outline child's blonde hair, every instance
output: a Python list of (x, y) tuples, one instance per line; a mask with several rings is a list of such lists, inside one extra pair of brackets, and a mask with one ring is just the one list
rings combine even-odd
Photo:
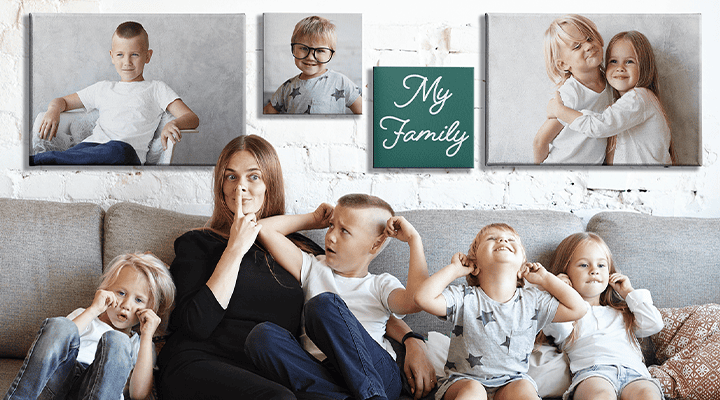
[(126, 267), (132, 268), (145, 277), (150, 288), (150, 293), (149, 306), (164, 322), (169, 314), (174, 301), (176, 289), (172, 277), (166, 264), (164, 263), (151, 253), (129, 253), (120, 255), (114, 258), (101, 277), (101, 282), (98, 288), (104, 290), (111, 286), (117, 279), (122, 269)]
[[(492, 223), (481, 228), (471, 244), (467, 254), (467, 259), (477, 265), (477, 250), (481, 242), (481, 238), (491, 229), (496, 229), (508, 232), (515, 236), (517, 243), (523, 254), (523, 264), (526, 260), (526, 252), (519, 235), (516, 230), (507, 224), (503, 223)], [(480, 286), (479, 277), (482, 271), (476, 276), (471, 274), (466, 275), (466, 280), (469, 285), (474, 286)], [(518, 278), (517, 287), (523, 287), (524, 283), (523, 279)]]
[(291, 38), (291, 42), (294, 43), (301, 37), (309, 37), (318, 39), (322, 39), (327, 42), (330, 49), (335, 50), (337, 45), (337, 35), (335, 29), (335, 25), (327, 19), (319, 16), (311, 16), (303, 19), (296, 24)]
[[(557, 64), (560, 57), (560, 47), (563, 42), (583, 41), (587, 38), (599, 42), (601, 48), (604, 46), (604, 42), (594, 23), (586, 17), (574, 14), (570, 14), (558, 18), (554, 20), (546, 31), (544, 37), (544, 51), (546, 70), (551, 80), (559, 85), (563, 84), (571, 75), (570, 71), (561, 70)], [(585, 37), (579, 38), (573, 38), (562, 28), (567, 25), (572, 25)], [(604, 73), (602, 62), (599, 67)]]
[[(596, 234), (589, 232), (579, 232), (571, 235), (562, 240), (556, 249), (552, 256), (549, 269), (550, 272), (556, 275), (563, 273), (567, 274), (567, 269), (572, 259), (575, 252), (580, 245), (588, 242), (597, 244), (604, 251), (608, 264), (607, 266), (609, 275), (617, 272), (610, 249), (601, 237)], [(635, 323), (635, 316), (630, 310), (626, 302), (615, 291), (609, 284), (600, 295), (600, 305), (610, 307), (621, 312), (624, 320), (626, 333), (631, 342), (638, 346), (634, 333)], [(571, 334), (565, 343), (565, 347), (571, 346), (577, 338), (578, 330), (578, 321), (573, 323), (574, 327)]]
[[(605, 64), (610, 63), (610, 51), (616, 43), (622, 40), (627, 40), (633, 48), (637, 57), (639, 75), (636, 87), (646, 88), (653, 93), (659, 107), (663, 114), (667, 125), (670, 130), (671, 126), (670, 121), (667, 116), (660, 98), (659, 75), (652, 46), (646, 36), (640, 32), (632, 30), (618, 33), (609, 41), (606, 51)], [(673, 166), (677, 163), (677, 158), (674, 147), (673, 142), (671, 137), (669, 149)], [(614, 147), (617, 138), (614, 136), (608, 139), (611, 141), (609, 146)], [(619, 92), (613, 88), (613, 96), (616, 101), (620, 96)]]

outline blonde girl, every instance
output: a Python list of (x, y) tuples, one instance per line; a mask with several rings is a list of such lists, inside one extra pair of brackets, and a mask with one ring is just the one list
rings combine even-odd
[(573, 376), (571, 385), (562, 399), (572, 398), (576, 400), (591, 399), (662, 399), (662, 391), (658, 382), (652, 378), (643, 362), (642, 355), (636, 337), (646, 337), (660, 331), (663, 326), (662, 318), (659, 312), (653, 305), (650, 291), (643, 289), (634, 290), (628, 277), (617, 272), (609, 248), (598, 235), (591, 233), (576, 233), (564, 239), (554, 253), (549, 270), (574, 288), (589, 305), (587, 314), (575, 323), (553, 323), (543, 329), (544, 333), (555, 340), (568, 355)]
[[(606, 84), (603, 66), (603, 40), (594, 23), (584, 16), (578, 15), (567, 15), (554, 20), (546, 31), (544, 39), (544, 49), (546, 70), (551, 80), (558, 86), (558, 90), (567, 106), (576, 110), (587, 109), (602, 112), (612, 101), (611, 90)], [(605, 158), (607, 140), (587, 137), (572, 129), (554, 117), (549, 117), (535, 136), (533, 144), (535, 163), (560, 164), (602, 164)]]
[[(152, 392), (155, 352), (152, 337), (160, 323), (167, 315), (174, 301), (175, 287), (166, 265), (150, 253), (119, 255), (106, 270), (92, 302), (88, 308), (78, 308), (68, 316), (46, 319), (21, 368), (5, 396), (5, 400), (43, 398), (76, 399), (80, 398), (123, 399), (123, 391), (129, 376), (130, 398), (145, 398)], [(132, 329), (139, 325), (139, 334)]]
[(605, 111), (587, 110), (578, 111), (564, 106), (562, 100), (557, 97), (548, 104), (548, 116), (553, 116), (569, 124), (571, 128), (591, 138), (609, 138), (609, 163), (617, 165), (667, 165), (674, 164), (674, 155), (669, 124), (659, 97), (659, 84), (658, 73), (651, 44), (642, 33), (635, 31), (629, 31), (616, 34), (608, 45), (606, 59), (606, 69), (607, 81), (612, 87), (616, 102)]

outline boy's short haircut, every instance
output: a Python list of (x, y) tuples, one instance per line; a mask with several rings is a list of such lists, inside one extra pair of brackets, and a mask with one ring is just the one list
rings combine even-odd
[(354, 194), (347, 194), (338, 199), (337, 205), (348, 208), (361, 209), (374, 208), (384, 210), (390, 213), (391, 217), (396, 215), (393, 209), (387, 202), (376, 196), (365, 194), (356, 193)]
[(172, 308), (176, 292), (176, 288), (172, 277), (166, 264), (160, 260), (150, 252), (145, 253), (132, 253), (122, 254), (114, 258), (104, 272), (101, 278), (101, 282), (97, 288), (104, 290), (111, 286), (117, 279), (122, 269), (126, 267), (131, 267), (146, 278), (151, 293), (151, 297), (149, 306), (164, 322)]
[(145, 46), (146, 51), (149, 47), (149, 38), (147, 33), (143, 26), (140, 23), (132, 21), (128, 21), (121, 24), (116, 28), (114, 34), (121, 38), (130, 39), (141, 35), (144, 40)]
[(309, 37), (317, 39), (322, 39), (327, 42), (330, 49), (335, 50), (337, 45), (337, 36), (334, 24), (325, 18), (317, 16), (311, 16), (303, 19), (296, 24), (291, 39), (291, 43), (296, 43), (300, 37)]
[[(566, 25), (573, 25), (583, 36), (599, 42), (601, 48), (604, 46), (604, 42), (594, 23), (589, 19), (581, 15), (573, 14), (569, 14), (558, 18), (553, 21), (545, 32), (544, 41), (544, 52), (547, 75), (556, 83), (561, 84), (570, 77), (570, 73), (558, 69), (556, 62), (559, 58), (561, 41), (570, 42), (577, 40), (581, 40), (584, 38), (571, 38), (562, 27)], [(602, 62), (599, 67), (604, 70)]]
[[(515, 237), (518, 244), (523, 253), (524, 258), (526, 259), (526, 252), (519, 235), (516, 230), (507, 224), (503, 223), (492, 223), (481, 228), (471, 244), (467, 256), (470, 261), (477, 263), (477, 257), (476, 253), (480, 243), (480, 239), (491, 229), (496, 229), (510, 233)], [(472, 286), (480, 286), (479, 275), (475, 276), (469, 273), (466, 277), (467, 283)], [(523, 279), (518, 279), (517, 287), (523, 287), (524, 283)]]

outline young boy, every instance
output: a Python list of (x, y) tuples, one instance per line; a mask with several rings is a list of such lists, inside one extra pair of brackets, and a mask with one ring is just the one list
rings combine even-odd
[(291, 49), (295, 64), (301, 73), (282, 84), (273, 95), (270, 101), (263, 109), (264, 114), (288, 113), (293, 114), (344, 114), (347, 107), (355, 114), (362, 114), (362, 100), (359, 87), (343, 74), (326, 68), (336, 51), (337, 37), (335, 30), (335, 25), (328, 20), (318, 16), (310, 16), (297, 23), (291, 38)]
[(167, 148), (167, 139), (175, 143), (181, 139), (180, 129), (194, 129), (199, 125), (199, 119), (171, 88), (161, 81), (145, 81), (143, 77), (144, 67), (150, 60), (153, 52), (149, 47), (148, 35), (142, 25), (136, 22), (128, 21), (119, 25), (112, 36), (111, 59), (120, 78), (120, 82), (108, 81), (98, 82), (78, 92), (52, 100), (42, 120), (39, 132), (40, 138), (50, 140), (55, 137), (61, 112), (79, 108), (98, 109), (100, 114), (92, 135), (66, 151), (51, 151), (30, 156), (30, 165), (53, 164), (75, 165), (79, 164), (140, 165), (144, 163), (150, 142), (165, 110), (177, 118), (167, 123), (161, 132), (163, 148)]
[[(261, 220), (260, 241), (277, 261), (300, 281), (305, 297), (302, 347), (292, 334), (270, 323), (257, 325), (247, 338), (245, 350), (257, 367), (272, 379), (283, 384), (295, 392), (306, 392), (335, 398), (339, 395), (360, 400), (369, 398), (396, 399), (401, 391), (400, 370), (395, 362), (390, 343), (384, 338), (386, 323), (392, 314), (405, 314), (419, 311), (409, 290), (405, 289), (397, 278), (389, 274), (375, 275), (368, 273), (368, 265), (383, 248), (389, 235), (410, 245), (408, 288), (413, 288), (429, 277), (420, 235), (404, 217), (396, 217), (391, 207), (384, 201), (374, 196), (359, 194), (351, 194), (339, 198), (336, 208), (323, 204), (313, 213), (298, 215), (281, 215)], [(326, 255), (315, 257), (299, 250), (285, 235), (298, 230), (328, 227), (325, 239)]]
[[(415, 295), (415, 300), (422, 309), (436, 316), (451, 319), (454, 324), (445, 372), (447, 377), (440, 380), (436, 400), (471, 399), (538, 399), (537, 386), (528, 373), (529, 359), (537, 333), (549, 322), (573, 321), (582, 317), (587, 310), (583, 299), (572, 289), (538, 263), (526, 263), (525, 251), (515, 230), (506, 224), (491, 224), (481, 229), (472, 243), (467, 256), (460, 253), (454, 255), (450, 264), (434, 274), (422, 284)], [(449, 285), (453, 280), (465, 276), (469, 286)], [(534, 288), (523, 288), (523, 278), (545, 290)]]

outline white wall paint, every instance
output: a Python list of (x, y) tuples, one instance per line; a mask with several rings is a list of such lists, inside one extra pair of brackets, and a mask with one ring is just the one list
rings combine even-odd
[[(385, 198), (399, 210), (425, 208), (544, 209), (571, 211), (586, 219), (599, 210), (631, 210), (655, 215), (676, 216), (720, 217), (720, 120), (720, 78), (716, 75), (720, 45), (720, 3), (699, 0), (653, 2), (646, 0), (631, 3), (621, 0), (568, 5), (558, 0), (542, 2), (520, 1), (492, 2), (467, 1), (447, 3), (407, 1), (390, 2), (375, 0), (354, 3), (322, 1), (309, 3), (281, 0), (272, 3), (232, 0), (166, 0), (149, 2), (142, 0), (3, 0), (0, 11), (0, 197), (50, 200), (67, 202), (88, 201), (107, 207), (119, 201), (130, 201), (188, 213), (203, 214), (211, 213), (211, 167), (192, 167), (144, 170), (138, 169), (75, 169), (29, 170), (26, 166), (27, 146), (28, 47), (27, 16), (29, 12), (146, 13), (246, 13), (246, 132), (259, 134), (274, 144), (280, 155), (286, 179), (288, 212), (308, 211), (323, 201), (333, 201), (347, 192), (369, 192)], [(482, 89), (481, 20), (484, 13), (540, 12), (606, 13), (610, 11), (628, 13), (702, 13), (702, 167), (665, 170), (635, 168), (608, 171), (595, 169), (489, 168), (482, 166), (482, 151), (478, 151), (474, 169), (461, 171), (425, 170), (372, 170), (370, 160), (372, 94), (371, 71), (373, 66), (433, 65), (475, 67), (475, 86)], [(263, 45), (261, 19), (263, 12), (347, 12), (363, 14), (364, 115), (360, 118), (330, 117), (308, 119), (268, 118), (259, 115), (262, 87)], [(475, 105), (478, 133), (485, 120), (479, 89)], [(476, 147), (485, 144), (481, 134), (476, 134)], [(452, 9), (444, 9), (441, 4), (452, 4)]]

